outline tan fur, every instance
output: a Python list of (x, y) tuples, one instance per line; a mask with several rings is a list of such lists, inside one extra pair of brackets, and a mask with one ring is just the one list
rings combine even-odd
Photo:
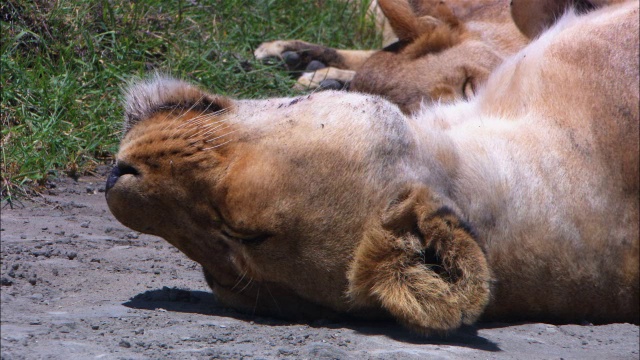
[(127, 105), (126, 133), (117, 156), (117, 166), (108, 181), (106, 200), (117, 219), (133, 229), (161, 236), (203, 266), (209, 284), (222, 303), (245, 311), (291, 317), (322, 317), (345, 313), (366, 317), (390, 316), (421, 334), (446, 332), (481, 318), (487, 320), (540, 320), (560, 322), (639, 322), (640, 120), (638, 2), (634, 1), (580, 15), (568, 14), (526, 48), (500, 65), (471, 100), (424, 107), (413, 116), (404, 115), (397, 106), (377, 96), (327, 91), (296, 98), (253, 100), (233, 100), (212, 95), (186, 83), (157, 77), (130, 87)]

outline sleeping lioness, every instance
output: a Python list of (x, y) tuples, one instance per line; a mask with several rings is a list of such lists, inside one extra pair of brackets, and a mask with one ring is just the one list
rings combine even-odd
[(389, 316), (421, 334), (445, 332), (478, 320), (539, 320), (559, 322), (639, 322), (639, 159), (639, 2), (633, 1), (578, 16), (569, 12), (533, 43), (498, 67), (475, 97), (467, 101), (427, 107), (414, 116), (406, 116), (393, 104), (377, 96), (330, 91), (294, 98), (258, 100), (236, 100), (214, 95), (181, 81), (158, 76), (133, 84), (127, 91), (125, 131), (115, 166), (107, 182), (107, 202), (117, 219), (134, 230), (161, 236), (203, 266), (207, 281), (222, 304), (250, 312), (288, 317), (312, 317), (347, 314), (365, 317)]

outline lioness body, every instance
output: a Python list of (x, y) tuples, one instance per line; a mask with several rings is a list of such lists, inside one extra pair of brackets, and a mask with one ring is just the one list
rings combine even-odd
[(639, 321), (639, 99), (638, 2), (631, 2), (578, 17), (570, 14), (521, 52), (500, 66), (472, 101), (424, 108), (413, 117), (404, 116), (396, 106), (378, 97), (353, 93), (325, 92), (299, 98), (236, 101), (209, 95), (185, 83), (159, 78), (130, 87), (127, 109), (127, 132), (118, 155), (118, 164), (108, 183), (107, 200), (117, 219), (134, 229), (162, 236), (204, 267), (209, 282), (224, 304), (246, 310), (288, 316), (353, 313), (365, 316), (389, 315), (418, 332), (446, 331), (476, 320), (484, 313), (484, 319), (579, 321)]

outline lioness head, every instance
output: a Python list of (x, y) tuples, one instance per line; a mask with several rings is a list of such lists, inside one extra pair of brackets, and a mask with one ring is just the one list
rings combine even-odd
[(435, 164), (417, 150), (418, 141), (410, 124), (397, 107), (378, 97), (328, 92), (292, 99), (247, 100), (237, 101), (212, 95), (184, 82), (158, 77), (131, 86), (127, 94), (125, 132), (117, 157), (117, 164), (108, 178), (106, 195), (109, 207), (119, 221), (137, 231), (161, 236), (204, 267), (206, 279), (222, 303), (242, 310), (288, 317), (313, 317), (344, 313), (366, 316), (391, 315), (409, 327), (423, 333), (445, 331), (476, 320), (488, 302), (490, 277), (485, 257), (470, 228), (458, 217), (456, 208), (444, 195), (447, 189), (425, 186), (425, 176), (437, 179), (444, 170), (436, 167), (416, 171), (408, 164)]

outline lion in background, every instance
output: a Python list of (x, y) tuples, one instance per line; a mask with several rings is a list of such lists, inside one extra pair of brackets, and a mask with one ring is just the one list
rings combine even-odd
[[(568, 8), (572, 7), (579, 13), (622, 1), (617, 0), (380, 0), (371, 2), (370, 13), (374, 14), (378, 25), (384, 35), (386, 46), (381, 50), (351, 50), (335, 49), (298, 40), (279, 40), (262, 43), (255, 51), (255, 58), (262, 60), (273, 58), (284, 59), (288, 68), (305, 72), (299, 77), (296, 85), (297, 89), (334, 88), (380, 95), (399, 106), (404, 113), (417, 112), (423, 104), (433, 102), (449, 102), (472, 97), (486, 81), (490, 73), (505, 59), (523, 48), (530, 40), (536, 37)], [(390, 33), (395, 34), (395, 42), (389, 44)]]
[(580, 16), (570, 12), (521, 51), (498, 66), (474, 96), (466, 101), (426, 106), (410, 117), (381, 96), (329, 91), (294, 98), (239, 100), (213, 95), (187, 83), (159, 76), (132, 84), (126, 94), (125, 129), (116, 164), (107, 181), (106, 201), (117, 219), (134, 230), (161, 236), (204, 267), (205, 277), (221, 303), (244, 311), (293, 318), (350, 314), (367, 318), (388, 316), (421, 334), (443, 333), (480, 320), (578, 322), (640, 322), (639, 246), (640, 178), (638, 1), (598, 9)]
[(294, 69), (321, 63), (330, 66), (305, 73), (298, 79), (297, 88), (313, 88), (326, 85), (328, 80), (333, 83), (348, 84), (349, 90), (383, 96), (397, 105), (406, 113), (417, 111), (423, 103), (436, 102), (446, 102), (471, 97), (486, 80), (491, 71), (507, 57), (512, 55), (525, 46), (528, 40), (518, 29), (511, 18), (509, 10), (509, 0), (458, 0), (445, 2), (436, 0), (380, 0), (376, 3), (398, 39), (380, 51), (366, 50), (346, 50), (334, 49), (297, 40), (265, 42), (254, 51), (257, 59), (276, 57), (287, 59), (296, 58), (295, 65), (287, 61)]

